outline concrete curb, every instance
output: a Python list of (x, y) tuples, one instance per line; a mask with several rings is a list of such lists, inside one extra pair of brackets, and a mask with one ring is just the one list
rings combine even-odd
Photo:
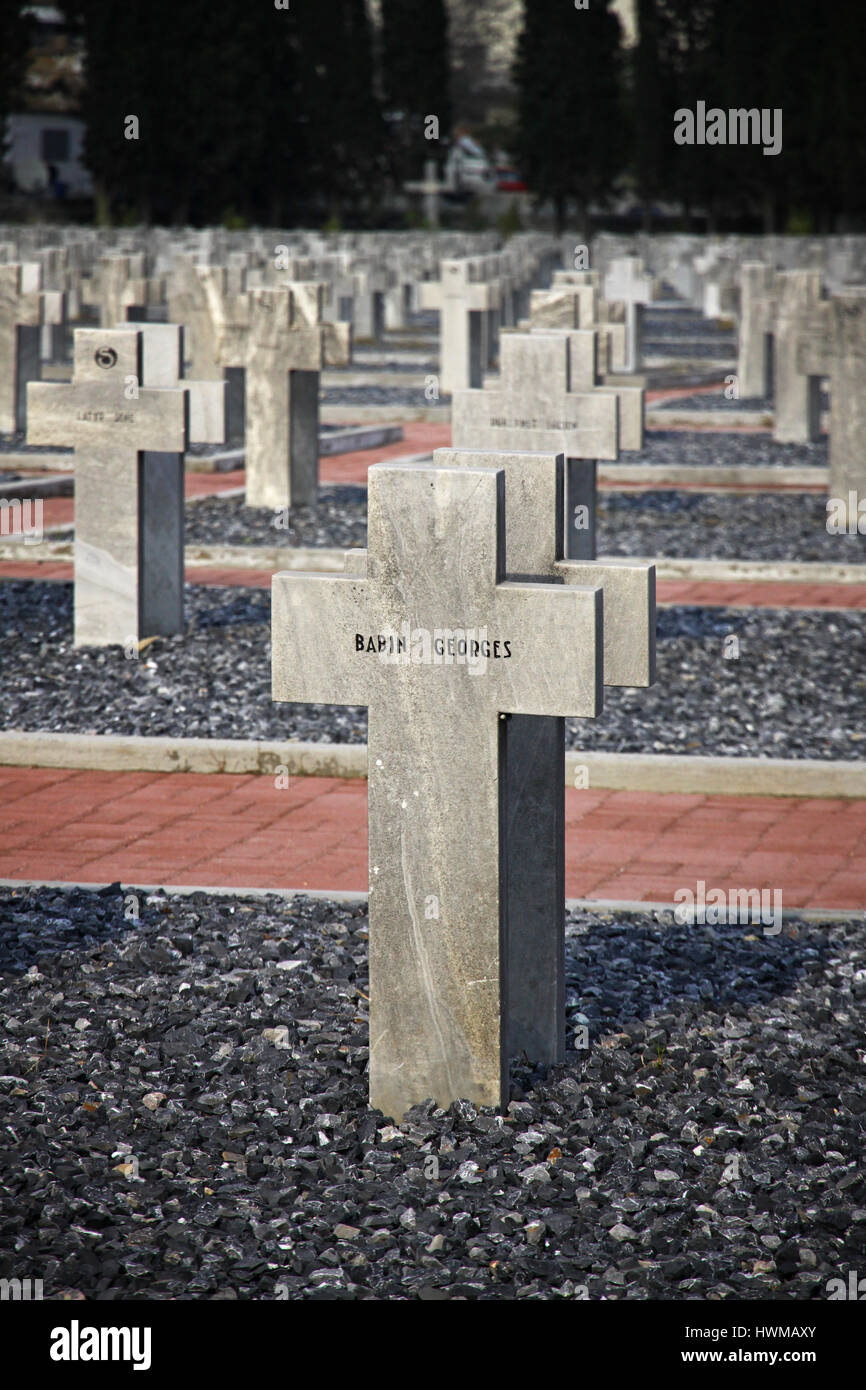
[(664, 410), (648, 408), (646, 412), (645, 423), (647, 428), (663, 429), (667, 427), (677, 427), (704, 428), (722, 432), (748, 428), (773, 429), (773, 413), (758, 411), (723, 411), (688, 409), (670, 409)]
[(598, 465), (598, 485), (603, 489), (616, 490), (626, 484), (653, 484), (662, 489), (670, 486), (699, 485), (700, 490), (708, 492), (726, 490), (733, 486), (748, 486), (758, 490), (784, 485), (792, 490), (817, 488), (826, 490), (829, 485), (829, 469), (819, 466), (797, 466), (787, 467), (780, 465), (730, 466), (725, 465), (702, 467), (685, 465), (663, 466), (642, 464), (614, 463)]
[(0, 766), (49, 767), (82, 770), (254, 774), (274, 775), (284, 767), (292, 775), (366, 779), (367, 746), (318, 743), (106, 735), (85, 735), (66, 733), (2, 731), (0, 735)]
[[(679, 580), (695, 582), (790, 583), (810, 585), (866, 585), (866, 565), (837, 565), (825, 562), (763, 562), (644, 556), (628, 558), (635, 564), (655, 564), (657, 580)], [(186, 546), (185, 559), (187, 566), (285, 571), (332, 572), (342, 570), (346, 548), (308, 548), (253, 546), (224, 546), (199, 544)], [(72, 539), (44, 540), (36, 546), (13, 540), (0, 541), (0, 561), (74, 562), (74, 544)]]
[(406, 406), (400, 405), (345, 405), (325, 405), (320, 407), (320, 418), (322, 423), (344, 425), (371, 423), (381, 423), (383, 414), (387, 414), (390, 423), (418, 422), (451, 424), (451, 405)]
[[(271, 889), (201, 885), (148, 884), (118, 881), (120, 893), (132, 892), (184, 897), (202, 893), (217, 897), (251, 898), (261, 900), (273, 897), (286, 901), (301, 898), (342, 903), (365, 904), (370, 896), (367, 891), (279, 888)], [(565, 909), (641, 915), (673, 914), (676, 904), (639, 900), (619, 900), (566, 898)], [(803, 920), (817, 924), (841, 921), (862, 921), (863, 913), (860, 909), (783, 908), (782, 921)], [(10, 879), (0, 878), (0, 888), (21, 889), (78, 889), (95, 893), (113, 885), (108, 883), (67, 880)], [(566, 926), (566, 938), (577, 934)]]
[[(273, 775), (286, 768), (290, 775), (366, 779), (367, 745), (237, 740), (0, 731), (0, 766), (65, 768), (79, 770), (214, 773)], [(565, 786), (574, 788), (579, 769), (584, 769), (588, 788), (678, 794), (866, 799), (866, 762), (739, 758), (654, 754), (618, 754), (570, 751), (565, 755)]]

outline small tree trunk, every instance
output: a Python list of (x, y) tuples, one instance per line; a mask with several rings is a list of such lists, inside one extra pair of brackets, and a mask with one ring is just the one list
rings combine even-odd
[(110, 198), (103, 185), (96, 183), (94, 187), (94, 221), (96, 226), (110, 226), (112, 222)]

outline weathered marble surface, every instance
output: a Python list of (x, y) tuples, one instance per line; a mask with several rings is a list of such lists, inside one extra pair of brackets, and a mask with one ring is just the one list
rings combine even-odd
[(772, 383), (772, 342), (778, 298), (777, 274), (774, 268), (761, 262), (744, 263), (741, 270), (738, 366), (737, 373), (739, 394), (743, 399), (762, 398), (770, 394)]
[[(593, 374), (594, 335), (552, 330), (503, 333), (501, 341), (501, 382), (477, 391), (455, 392), (452, 405), (452, 439), (456, 448), (561, 453), (567, 458), (569, 510), (565, 530), (566, 555), (590, 559), (595, 553), (595, 471), (575, 466), (579, 460), (617, 459), (619, 450), (620, 402), (616, 391), (575, 388), (574, 379)], [(576, 507), (586, 507), (580, 531), (573, 525)]]
[(40, 287), (41, 268), (37, 263), (16, 263), (0, 265), (0, 433), (12, 433), (26, 427), (26, 386), (29, 381), (38, 380), (41, 373), (40, 350), (41, 324), (43, 320), (43, 297)]
[[(527, 778), (533, 731), (542, 769), (556, 765), (556, 785), (563, 787), (557, 722), (567, 714), (591, 718), (601, 709), (603, 585), (556, 582), (557, 508), (561, 511), (563, 459), (508, 460), (513, 506), (506, 505), (507, 472), (454, 455), (456, 466), (376, 465), (369, 473), (369, 550), (351, 557), (342, 576), (279, 574), (273, 580), (273, 691), (275, 700), (368, 704), (371, 952), (371, 1103), (393, 1117), (430, 1095), (443, 1105), (463, 1095), (480, 1104), (500, 1105), (506, 1096), (508, 1050), (523, 1041), (541, 1056), (561, 1054), (561, 915), (556, 862), (532, 855), (540, 836), (561, 846), (561, 818), (544, 780)], [(437, 659), (436, 632), (491, 645), (469, 661)], [(543, 932), (514, 920), (537, 893), (544, 919)], [(529, 583), (526, 576), (543, 544), (548, 547), (546, 567)], [(405, 651), (388, 651), (391, 636), (406, 641)]]
[(866, 288), (852, 287), (832, 296), (805, 319), (797, 351), (797, 364), (815, 389), (823, 376), (830, 379), (830, 496), (844, 501), (847, 513), (850, 492), (859, 499), (866, 498)]
[(778, 275), (778, 296), (774, 338), (774, 377), (775, 399), (774, 438), (777, 442), (806, 443), (817, 440), (820, 430), (820, 406), (819, 379), (802, 373), (798, 360), (801, 334), (805, 323), (821, 304), (821, 272), (816, 270), (794, 270)]
[(484, 265), (481, 259), (442, 260), (439, 281), (422, 282), (419, 287), (421, 308), (440, 310), (440, 384), (442, 391), (449, 393), (481, 387), (483, 372), (490, 359), (489, 340), (491, 315), (498, 311), (500, 303), (500, 289), (498, 281), (481, 280)]
[(75, 645), (124, 644), (147, 636), (182, 631), (183, 518), (183, 469), (162, 460), (158, 465), (159, 476), (148, 477), (146, 454), (183, 456), (188, 442), (188, 398), (185, 390), (138, 388), (137, 397), (129, 398), (130, 380), (142, 381), (142, 333), (134, 329), (94, 329), (75, 332), (72, 384), (31, 383), (28, 389), (28, 444), (72, 446), (75, 450), (76, 533), (75, 538)]

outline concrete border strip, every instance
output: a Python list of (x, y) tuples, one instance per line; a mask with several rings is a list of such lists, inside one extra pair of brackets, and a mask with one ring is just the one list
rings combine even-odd
[[(82, 770), (217, 773), (272, 775), (285, 768), (290, 775), (366, 779), (367, 745), (350, 744), (83, 734), (2, 730), (0, 734), (0, 766), (49, 767)], [(565, 786), (574, 787), (577, 770), (585, 767), (587, 784), (591, 789), (682, 794), (866, 799), (866, 762), (720, 757), (693, 755), (616, 753), (571, 751), (565, 755)]]
[[(118, 881), (120, 894), (131, 892), (183, 897), (201, 893), (216, 897), (249, 898), (263, 900), (274, 896), (284, 901), (302, 898), (346, 904), (365, 904), (368, 900), (368, 891), (356, 891), (298, 888), (276, 888), (194, 885), (149, 884)], [(565, 902), (566, 910), (581, 910), (591, 912), (614, 912), (637, 915), (674, 914), (675, 903), (623, 900), (567, 898)], [(782, 907), (782, 921), (801, 920), (817, 924), (841, 921), (862, 921), (862, 909), (839, 908), (786, 908)], [(0, 879), (0, 888), (69, 890), (78, 889), (95, 893), (113, 886), (109, 883), (68, 880)], [(566, 927), (566, 938), (578, 935)]]
[[(809, 585), (866, 585), (866, 564), (834, 564), (826, 562), (748, 561), (677, 557), (643, 557), (628, 557), (635, 564), (655, 564), (657, 580), (677, 580), (712, 583), (791, 583)], [(185, 558), (187, 566), (272, 570), (334, 571), (342, 569), (346, 548), (261, 546), (192, 544), (186, 547)], [(38, 546), (11, 539), (0, 540), (0, 561), (74, 561), (74, 543), (71, 538), (43, 541)]]

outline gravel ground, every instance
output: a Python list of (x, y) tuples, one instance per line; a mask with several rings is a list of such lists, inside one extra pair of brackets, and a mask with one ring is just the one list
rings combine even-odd
[(365, 386), (353, 387), (333, 386), (323, 387), (320, 392), (320, 405), (376, 406), (406, 406), (426, 409), (432, 405), (441, 405), (450, 403), (450, 394), (442, 392), (437, 400), (432, 402), (426, 398), (424, 379), (422, 375), (416, 372), (417, 384), (413, 386)]
[(275, 524), (284, 517), (270, 509), (246, 507), (242, 498), (209, 497), (187, 505), (185, 511), (185, 543), (276, 545), (311, 547), (353, 547), (366, 545), (367, 491), (365, 487), (341, 485), (320, 489), (316, 505), (291, 510), (288, 527)]
[(657, 464), (665, 467), (691, 465), (700, 467), (765, 465), (788, 466), (828, 466), (828, 440), (826, 436), (812, 444), (778, 444), (769, 433), (748, 434), (741, 431), (716, 431), (698, 432), (651, 429), (646, 431), (644, 449), (639, 453), (620, 453), (619, 463)]
[[(663, 410), (679, 410), (683, 409), (696, 410), (728, 411), (749, 410), (770, 413), (774, 412), (774, 397), (729, 399), (722, 393), (714, 393), (696, 392), (693, 396), (679, 398), (659, 405), (651, 404), (649, 408)], [(821, 410), (828, 410), (830, 406), (830, 395), (825, 389), (821, 396)]]
[(820, 494), (800, 493), (779, 494), (759, 493), (753, 495), (690, 493), (669, 490), (639, 493), (601, 493), (598, 501), (598, 551), (600, 555), (634, 555), (772, 561), (820, 561), (844, 564), (866, 564), (866, 536), (829, 534), (826, 528), (828, 500)]
[[(293, 739), (362, 744), (366, 739), (366, 711), (355, 707), (276, 704), (270, 698), (270, 599), (267, 591), (191, 587), (187, 589), (188, 634), (154, 641), (137, 660), (125, 659), (122, 648), (72, 649), (72, 585), (8, 581), (0, 584), (0, 728), (13, 729), (224, 738)], [(567, 721), (567, 741), (571, 748), (627, 752), (659, 752), (828, 759), (866, 758), (863, 711), (866, 700), (866, 614), (755, 610), (727, 610), (678, 607), (659, 611), (658, 682), (651, 690), (607, 690), (603, 715), (598, 721)]]
[(643, 339), (666, 341), (673, 339), (687, 339), (691, 338), (711, 340), (717, 339), (729, 343), (735, 342), (735, 335), (730, 328), (704, 318), (701, 314), (693, 311), (654, 311), (650, 309), (644, 311), (643, 322)]
[(393, 359), (372, 363), (357, 355), (351, 364), (344, 368), (329, 367), (327, 372), (337, 375), (343, 374), (347, 376), (362, 370), (379, 371), (388, 371), (402, 375), (414, 375), (423, 377), (424, 374), (435, 373), (439, 370), (438, 360), (419, 354), (417, 361), (411, 362), (394, 361)]
[(643, 344), (643, 354), (648, 364), (652, 359), (677, 360), (697, 360), (710, 359), (725, 363), (736, 361), (737, 354), (736, 343), (732, 340), (692, 341), (685, 339), (659, 339), (645, 338)]
[(649, 409), (667, 411), (683, 410), (738, 411), (773, 412), (773, 403), (771, 398), (749, 398), (729, 399), (722, 393), (716, 392), (704, 393), (700, 392), (687, 397), (681, 397), (661, 403), (650, 403)]
[(73, 452), (72, 448), (56, 446), (43, 446), (27, 445), (25, 431), (19, 431), (12, 434), (0, 433), (0, 454), (4, 453), (25, 451), (34, 455), (47, 454), (69, 454)]
[[(600, 555), (663, 555), (678, 557), (866, 563), (866, 539), (861, 535), (837, 535), (826, 532), (826, 499), (817, 493), (730, 495), (666, 490), (635, 493), (601, 492), (598, 509)], [(317, 505), (292, 512), (288, 528), (277, 528), (273, 510), (244, 507), (242, 499), (213, 497), (187, 505), (187, 543), (256, 544), (349, 547), (366, 544), (366, 489), (344, 486), (321, 490)], [(689, 461), (734, 464), (745, 458), (754, 463), (778, 461), (780, 455), (772, 446), (759, 443), (757, 448), (729, 449), (716, 443), (703, 459), (697, 448)], [(650, 440), (644, 454), (629, 456), (629, 463), (671, 464), (682, 461), (682, 452), (664, 441)], [(797, 446), (779, 446), (791, 462), (805, 460)]]
[(864, 1115), (862, 1029), (866, 955), (859, 926), (840, 923), (819, 928), (791, 920), (776, 937), (745, 927), (680, 927), (648, 915), (573, 914), (567, 944), (568, 1043), (585, 1020), (590, 1042), (553, 1070), (512, 1068), (512, 1098), (503, 1116), (460, 1100), (445, 1110), (419, 1104), (399, 1126), (367, 1107), (367, 910), (306, 900), (150, 896), (137, 908), (116, 885), (100, 893), (0, 890), (0, 993), (4, 1023), (0, 1276), (43, 1279), (48, 1298), (257, 1299), (825, 1299), (827, 1281), (862, 1265), (866, 1186), (861, 1170)]

